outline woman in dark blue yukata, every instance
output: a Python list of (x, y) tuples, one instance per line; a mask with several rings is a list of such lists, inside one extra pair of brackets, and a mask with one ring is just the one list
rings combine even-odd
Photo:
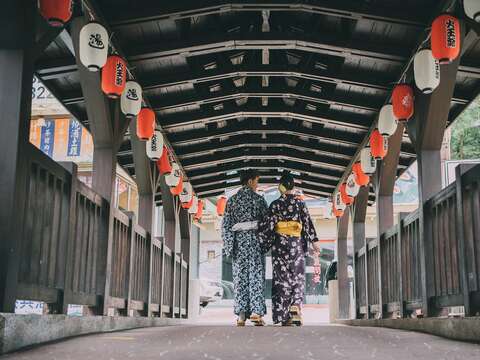
[(319, 253), (320, 246), (314, 226), (304, 201), (294, 194), (294, 177), (288, 172), (284, 172), (280, 180), (279, 189), (281, 196), (270, 205), (268, 217), (259, 225), (259, 237), (263, 250), (267, 253), (271, 248), (272, 254), (273, 277), (272, 282), (272, 311), (273, 321), (276, 325), (280, 323), (285, 326), (302, 325), (301, 311), (304, 299), (305, 281), (305, 258), (308, 252), (309, 243), (313, 244), (314, 250)]

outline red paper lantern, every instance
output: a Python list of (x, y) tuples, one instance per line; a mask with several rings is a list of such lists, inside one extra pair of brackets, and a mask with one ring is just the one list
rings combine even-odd
[(161, 175), (166, 175), (170, 174), (172, 170), (172, 166), (171, 166), (168, 154), (168, 149), (164, 145), (161, 158), (157, 161), (157, 167)]
[(224, 196), (222, 196), (218, 199), (217, 204), (217, 215), (219, 216), (223, 216), (225, 212), (227, 200), (228, 199)]
[(152, 138), (154, 134), (156, 119), (155, 112), (151, 109), (147, 107), (143, 107), (140, 111), (137, 117), (137, 125), (136, 129), (137, 133), (137, 137), (141, 140), (146, 141)]
[(338, 218), (343, 216), (344, 212), (345, 211), (336, 209), (335, 205), (336, 204), (332, 203), (332, 212), (335, 217)]
[(461, 33), (459, 20), (455, 17), (449, 14), (444, 14), (437, 17), (432, 23), (431, 36), (431, 48), (433, 56), (436, 59), (442, 64), (448, 64), (457, 58), (460, 54), (461, 40), (460, 35)]
[(122, 93), (125, 87), (126, 83), (126, 63), (120, 56), (116, 55), (112, 55), (107, 58), (107, 61), (105, 65), (102, 69), (102, 90), (108, 97), (117, 99)]
[(354, 198), (350, 196), (346, 193), (346, 183), (342, 183), (340, 186), (340, 192), (342, 200), (345, 204), (346, 205), (348, 206), (354, 203)]
[(382, 159), (386, 156), (388, 149), (388, 142), (387, 138), (384, 138), (376, 128), (372, 133), (370, 139), (371, 154), (376, 160)]
[(406, 84), (401, 84), (394, 87), (392, 94), (392, 103), (394, 116), (401, 122), (407, 121), (413, 116), (414, 110), (414, 95), (413, 88)]
[(183, 176), (180, 176), (180, 180), (177, 186), (170, 188), (172, 195), (174, 195), (178, 196), (182, 192), (183, 186)]
[(73, 0), (39, 0), (39, 9), (40, 13), (45, 20), (52, 26), (58, 27), (63, 26), (69, 21), (72, 15), (73, 11)]
[(355, 181), (358, 185), (363, 186), (364, 186), (368, 185), (370, 181), (370, 177), (362, 171), (361, 164), (360, 162), (356, 162), (353, 166), (352, 169), (353, 174), (354, 172), (355, 177)]
[(195, 213), (195, 218), (196, 220), (200, 220), (203, 214), (203, 209), (204, 205), (203, 200), (199, 199), (198, 202), (198, 209), (196, 215)]
[(190, 209), (193, 204), (194, 196), (192, 196), (189, 202), (185, 203), (183, 203), (181, 204), (182, 208), (186, 209)]

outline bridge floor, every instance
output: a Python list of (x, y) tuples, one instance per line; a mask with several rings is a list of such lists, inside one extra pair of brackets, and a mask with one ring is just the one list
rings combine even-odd
[(457, 342), (425, 334), (380, 328), (366, 328), (335, 326), (306, 326), (299, 328), (285, 328), (269, 326), (262, 328), (251, 327), (239, 328), (223, 326), (179, 326), (175, 327), (149, 328), (113, 333), (80, 337), (0, 357), (0, 360), (50, 360), (54, 359), (69, 360), (122, 360), (127, 359), (144, 360), (157, 359), (190, 360), (209, 359), (213, 360), (244, 359), (264, 360), (319, 359), (392, 359), (396, 360), (421, 359), (463, 359), (480, 359), (480, 345)]

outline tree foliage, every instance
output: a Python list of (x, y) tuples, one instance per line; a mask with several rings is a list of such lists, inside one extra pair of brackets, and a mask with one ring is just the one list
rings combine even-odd
[(453, 160), (476, 159), (480, 159), (480, 101), (476, 100), (465, 110), (452, 126), (451, 147), (451, 156)]

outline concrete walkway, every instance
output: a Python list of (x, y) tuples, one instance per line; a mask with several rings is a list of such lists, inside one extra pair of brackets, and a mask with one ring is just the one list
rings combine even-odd
[(200, 326), (178, 326), (140, 329), (113, 333), (80, 337), (0, 357), (0, 360), (56, 360), (122, 360), (126, 359), (145, 360), (156, 359), (193, 360), (208, 359), (217, 360), (240, 359), (271, 360), (314, 359), (383, 359), (415, 360), (428, 359), (436, 360), (471, 359), (480, 359), (480, 345), (457, 342), (424, 334), (380, 328), (367, 328), (336, 326), (307, 326), (299, 328), (285, 328), (269, 326), (262, 328), (251, 327), (239, 328), (224, 326)]

